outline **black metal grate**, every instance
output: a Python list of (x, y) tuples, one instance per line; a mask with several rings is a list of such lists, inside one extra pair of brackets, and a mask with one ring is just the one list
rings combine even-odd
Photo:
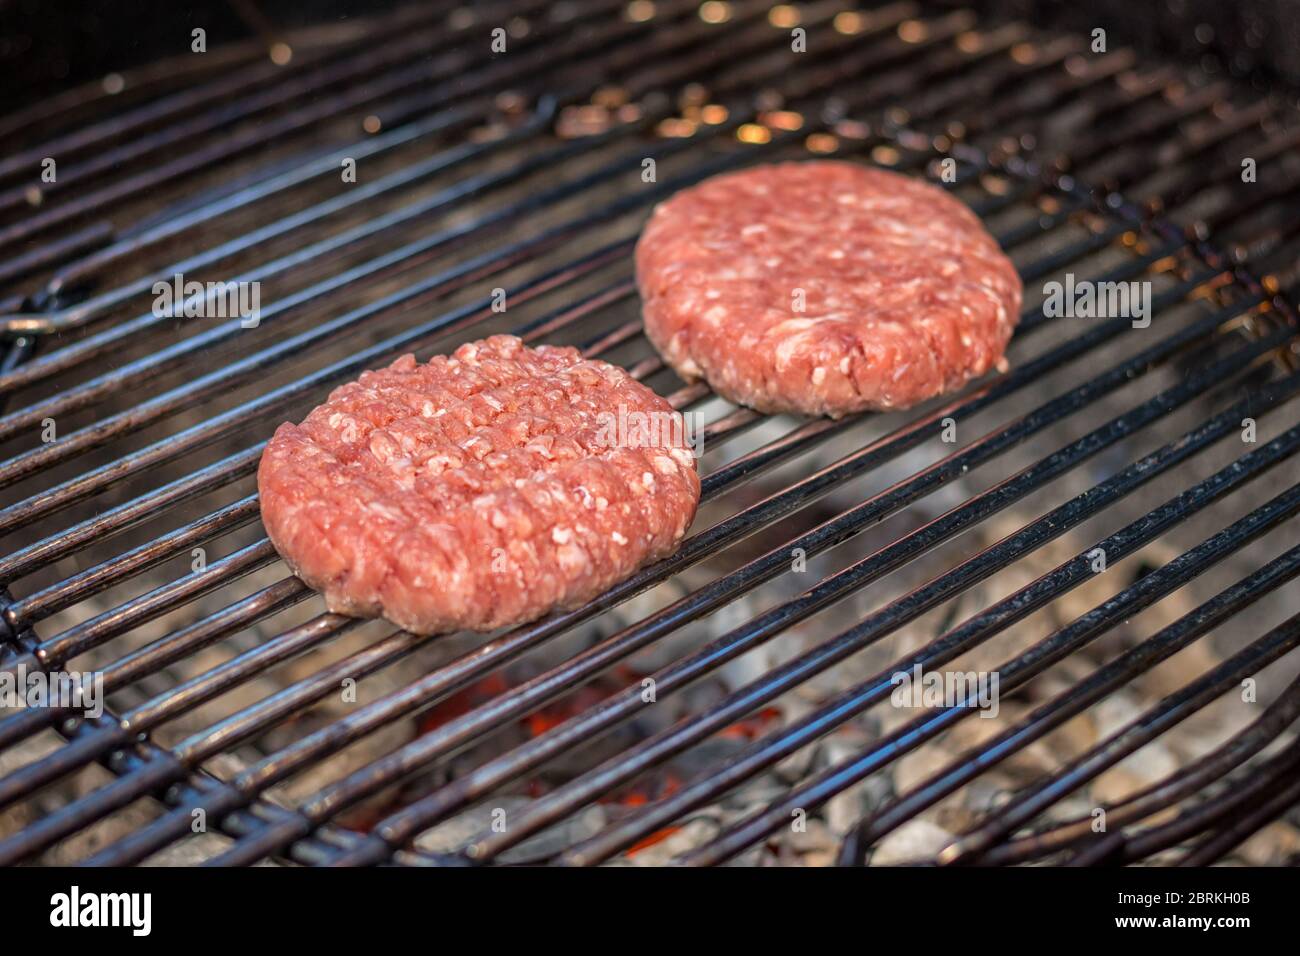
[[(1236, 186), (1242, 156), (1284, 158), (1299, 128), (1285, 106), (1118, 51), (1093, 57), (1082, 40), (899, 2), (868, 11), (816, 4), (615, 2), (571, 7), (538, 4), (400, 13), (371, 26), (392, 43), (339, 42), (274, 71), (250, 63), (71, 130), (41, 129), (0, 171), (0, 250), (21, 251), (0, 274), (12, 346), (0, 382), (4, 393), (0, 579), (7, 585), (0, 667), (101, 670), (112, 706), (102, 718), (40, 708), (0, 717), (0, 755), (57, 730), (62, 743), (0, 776), (0, 808), (20, 807), (96, 764), (113, 773), (0, 839), (0, 862), (27, 861), (145, 802), (163, 809), (81, 854), (94, 864), (138, 863), (191, 837), (197, 808), (228, 838), (211, 862), (248, 864), (271, 857), (313, 864), (488, 862), (688, 753), (816, 679), (842, 678), (822, 700), (692, 772), (582, 840), (539, 858), (595, 864), (647, 842), (888, 700), (894, 671), (940, 667), (1013, 634), (1035, 613), (1096, 580), (1095, 548), (1114, 566), (1180, 528), (1197, 534), (1170, 559), (997, 661), (1004, 695), (1018, 694), (1054, 666), (1262, 537), (1276, 546), (1300, 504), (1300, 485), (1252, 501), (1246, 488), (1300, 448), (1291, 291), (1295, 281), (1297, 170), (1285, 166), (1253, 189)], [(422, 638), (329, 614), (282, 566), (260, 531), (252, 473), (274, 423), (299, 416), (336, 384), (409, 350), (425, 357), (502, 328), (623, 363), (685, 410), (708, 410), (702, 523), (678, 552), (586, 606), (489, 639)], [(738, 165), (807, 154), (858, 157), (935, 178), (954, 160), (952, 188), (981, 214), (1017, 262), (1029, 291), (1067, 272), (1098, 281), (1150, 281), (1154, 321), (1049, 319), (1031, 297), (1014, 344), (1012, 370), (945, 404), (902, 415), (786, 423), (718, 404), (703, 387), (678, 384), (640, 336), (629, 254), (648, 208), (689, 183)], [(1190, 844), (1183, 861), (1213, 861), (1296, 802), (1297, 744), (1280, 745), (1300, 703), (1293, 683), (1239, 735), (1107, 811), (1121, 825), (1099, 838), (1085, 819), (1042, 821), (1045, 810), (1295, 647), (1300, 617), (1254, 631), (1242, 649), (988, 812), (940, 857), (943, 862), (1138, 859)], [(1231, 619), (1295, 578), (1300, 548), (1289, 549), (1122, 651), (912, 788), (882, 800), (843, 843), (840, 862), (859, 863), (889, 833)], [(968, 708), (930, 710), (768, 796), (685, 853), (684, 863), (722, 863), (967, 719)], [(805, 623), (816, 636), (784, 660), (607, 755), (596, 745), (642, 711), (644, 678), (667, 700)], [(265, 283), (261, 324), (159, 317), (149, 307), (153, 282), (174, 275)], [(472, 835), (450, 854), (416, 848), (421, 833), (563, 761), (578, 766), (512, 815), (506, 831)], [(598, 680), (620, 680), (534, 737), (448, 769), (448, 761)], [(947, 607), (932, 641), (850, 678), (842, 663)], [(332, 772), (291, 799), (276, 789), (422, 714), (421, 733)], [(32, 211), (22, 183), (52, 142), (68, 154), (56, 188)], [(1027, 566), (1022, 584), (971, 612), (958, 601), (998, 574)], [(770, 597), (796, 553), (813, 562), (810, 584)], [(362, 701), (341, 715), (320, 709), (351, 678)], [(495, 691), (450, 715), (438, 710), (495, 675)], [(945, 492), (957, 496), (928, 520), (905, 524), (915, 505)], [(1042, 549), (1076, 530), (1088, 546), (1058, 562)], [(633, 655), (668, 643), (667, 662), (626, 675)], [(502, 23), (510, 53), (487, 59), (485, 30)], [(1260, 441), (1239, 443), (1244, 418), (1260, 418)], [(718, 614), (766, 593), (738, 623)], [(793, 28), (806, 29), (809, 54), (789, 49)], [(222, 555), (187, 572), (194, 547)], [(1127, 829), (1178, 805), (1175, 821)], [(339, 186), (343, 158), (366, 174)], [(508, 313), (493, 311), (495, 287), (507, 289)], [(353, 812), (380, 806), (359, 833)]]

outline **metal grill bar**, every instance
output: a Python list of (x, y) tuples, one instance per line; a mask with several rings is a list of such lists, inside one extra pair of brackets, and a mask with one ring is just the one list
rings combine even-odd
[[(254, 89), (288, 73), (304, 72), (304, 66), (334, 59), (334, 53), (326, 51), (323, 55), (305, 51), (285, 67), (266, 61), (248, 64), (242, 69), (224, 75), (214, 80), (160, 98), (64, 134), (35, 147), (20, 151), (0, 162), (0, 181), (39, 171), (41, 158), (51, 155), (74, 155), (163, 123), (230, 96)], [(445, 17), (446, 10), (436, 7), (432, 9), (408, 9), (375, 20), (370, 26), (374, 40), (388, 40), (422, 27), (432, 26), (435, 18)], [(408, 57), (419, 53), (417, 48), (407, 52)], [(5, 133), (15, 131), (6, 126)]]
[[(1300, 616), (1292, 618), (1179, 692), (1169, 697), (1104, 744), (1102, 750), (1110, 753), (1089, 754), (1096, 762), (1112, 761), (1116, 752), (1135, 750), (1167, 728), (1204, 706), (1246, 677), (1277, 659), (1300, 642)], [(945, 853), (945, 861), (962, 862), (973, 857), (983, 848), (991, 844), (994, 831), (1013, 827), (1012, 819), (1024, 817), (1026, 805), (1042, 799), (1039, 791), (1028, 795), (1000, 819), (992, 820), (978, 831), (963, 837)], [(1053, 787), (1065, 786), (1069, 778), (1084, 775), (1090, 771), (1081, 762), (1068, 773), (1050, 782)], [(1298, 495), (1289, 493), (1269, 503), (1292, 509), (1288, 515), (1293, 515)], [(1249, 517), (1254, 518), (1265, 510), (1261, 509)], [(1224, 536), (1235, 529), (1225, 529)]]
[[(456, 76), (480, 58), (466, 52), (451, 56), (433, 68), (418, 59), (386, 76), (374, 76), (373, 67), (357, 71), (368, 79), (352, 83), (336, 97), (297, 106), (292, 112), (263, 122), (251, 130), (224, 135), (211, 144), (138, 174), (130, 175), (102, 189), (83, 194), (77, 200), (0, 229), (0, 247), (21, 241), (54, 227), (122, 201), (172, 179), (185, 176), (242, 153), (312, 127), (325, 120), (377, 102), (400, 91)], [(290, 99), (320, 87), (306, 80), (281, 84), (251, 98), (253, 112), (285, 91)], [(212, 125), (225, 127), (230, 119), (221, 114), (213, 120), (201, 120), (171, 125), (171, 130)], [(167, 145), (168, 133), (128, 149), (146, 153)], [(444, 104), (441, 92), (416, 94), (416, 98), (429, 108)], [(385, 57), (384, 51), (361, 55), (364, 61)], [(526, 70), (539, 64), (526, 60), (518, 66)], [(624, 25), (615, 23), (613, 40)], [(109, 166), (116, 165), (117, 157), (111, 152)], [(600, 5), (608, 9), (616, 5), (608, 1)], [(566, 53), (581, 53), (581, 48)], [(418, 43), (411, 52), (419, 51)]]
[[(150, 288), (154, 281), (181, 272), (192, 272), (221, 261), (266, 240), (294, 230), (397, 187), (410, 184), (506, 144), (522, 140), (530, 130), (526, 128), (514, 136), (482, 147), (469, 144), (457, 147), (373, 184), (324, 202), (258, 230), (64, 311), (55, 319), (35, 318), (29, 330), (62, 329), (84, 324)], [(452, 200), (492, 184), (501, 184), (536, 169), (541, 163), (511, 170), (504, 176), (488, 177), (482, 182), (470, 180), (451, 193), (375, 221), (240, 277), (238, 281), (253, 281), (270, 277), (318, 256), (335, 251), (403, 221), (417, 218)], [(511, 68), (502, 76), (491, 75), (485, 83), (479, 74), (466, 88), (457, 89), (457, 97), (467, 101), (480, 93), (479, 86), (489, 90), (527, 73), (533, 68), (563, 63), (568, 57), (604, 49), (616, 41), (640, 32), (625, 26), (585, 41), (576, 48), (550, 52), (544, 63), (505, 64)], [(461, 107), (460, 114), (441, 114), (411, 128), (417, 132), (444, 131), (474, 113)], [(96, 341), (100, 344), (123, 339), (158, 320), (151, 315), (104, 333)], [(206, 207), (206, 216), (226, 215), (258, 195), (240, 194), (232, 199), (222, 198)], [(304, 171), (270, 180), (262, 189), (275, 192), (318, 174), (315, 162)], [(544, 123), (560, 98), (550, 94), (542, 99), (534, 124)], [(548, 162), (558, 162), (592, 144), (578, 142), (556, 152)], [(57, 368), (54, 362), (68, 360), (57, 353), (49, 362), (35, 365), (28, 375)], [(697, 41), (699, 37), (672, 35), (675, 45)], [(323, 161), (326, 171), (337, 171), (337, 156)], [(28, 323), (10, 322), (11, 331), (28, 330)], [(74, 357), (85, 361), (85, 347), (73, 353)], [(356, 160), (366, 155), (351, 149), (347, 154)], [(614, 44), (613, 59), (626, 51)], [(140, 251), (139, 242), (127, 247), (132, 254)], [(445, 94), (428, 106), (444, 105)], [(650, 36), (650, 48), (664, 45)], [(649, 51), (637, 49), (632, 52), (645, 56)], [(169, 234), (163, 231), (155, 235), (159, 240)], [(672, 54), (674, 46), (659, 52)]]
[[(1150, 601), (1160, 588), (1173, 588), (1189, 575), (1198, 573), (1231, 550), (1240, 547), (1278, 521), (1293, 516), (1300, 503), (1300, 486), (1293, 487), (1191, 551), (1138, 582), (1124, 596), (1135, 595), (1129, 603), (1130, 608)], [(996, 840), (996, 831), (1006, 832), (1025, 819), (1029, 807), (1041, 802), (1048, 792), (1084, 778), (1092, 770), (1086, 757), (1065, 770), (1055, 779), (1020, 797), (977, 832), (963, 839), (953, 854), (975, 854)], [(1098, 761), (1113, 762), (1158, 734), (1159, 723), (1144, 718), (1128, 733), (1120, 735), (1089, 756)], [(1230, 671), (1237, 665), (1230, 660), (1209, 675), (1209, 685), (1194, 684), (1161, 704), (1173, 710), (1193, 700), (1203, 687), (1212, 685), (1225, 668)], [(1271, 452), (1286, 439), (1300, 436), (1300, 430), (1293, 430), (1259, 451), (1261, 455)], [(1093, 613), (1095, 618), (1112, 609), (1105, 607)], [(1282, 628), (1288, 633), (1292, 630), (1292, 622)], [(1120, 604), (1123, 599), (1117, 599), (1111, 604)], [(1139, 733), (1152, 735), (1141, 739)]]
[[(501, 140), (487, 144), (469, 144), (441, 152), (425, 162), (283, 218), (195, 256), (181, 260), (52, 317), (9, 320), (10, 331), (53, 332), (77, 327), (111, 314), (114, 309), (151, 288), (156, 281), (206, 268), (277, 238), (405, 186), (409, 186), (527, 138), (545, 127), (552, 111), (544, 106), (539, 114)], [(308, 262), (335, 253), (405, 221), (424, 216), (463, 197), (466, 188), (445, 192), (410, 209), (375, 220), (245, 273), (235, 281), (261, 281), (289, 271)], [(110, 328), (21, 368), (2, 382), (6, 386), (26, 385), (103, 355), (109, 345), (127, 340), (178, 315), (165, 309), (161, 315), (150, 312)], [(258, 196), (245, 193), (204, 206), (193, 215), (167, 224), (175, 231), (193, 227), (207, 218), (228, 213)], [(475, 113), (463, 109), (437, 115), (426, 123), (397, 130), (405, 135), (409, 129), (426, 134), (444, 134), (468, 123)], [(312, 178), (339, 169), (338, 157), (330, 157), (318, 164), (312, 164), (302, 178)], [(485, 177), (469, 184), (469, 191), (508, 181), (502, 177)], [(122, 255), (137, 255), (146, 243), (141, 238), (128, 243)], [(149, 236), (161, 240), (174, 233), (159, 229)], [(278, 186), (289, 177), (278, 177), (266, 186)], [(70, 280), (65, 275), (56, 280), (60, 288)], [(317, 287), (323, 293), (335, 287), (327, 283)], [(348, 158), (359, 160), (367, 157), (362, 153)]]
[[(1228, 819), (1236, 811), (1245, 811), (1245, 816), (1222, 831), (1222, 836), (1234, 844), (1252, 833), (1261, 821), (1270, 819), (1286, 806), (1285, 800), (1294, 793), (1294, 785), (1280, 788), (1278, 781), (1293, 775), (1300, 749), (1293, 744), (1280, 755), (1260, 768), (1261, 772), (1243, 780), (1235, 780), (1230, 792), (1217, 802), (1198, 807), (1173, 824), (1154, 829), (1134, 840), (1126, 849), (1132, 850), (1145, 845), (1157, 851), (1174, 841), (1204, 830), (1208, 821)], [(1204, 853), (1207, 844), (1219, 842), (1211, 835), (1197, 853), (1188, 854), (1180, 864), (1198, 860), (1202, 866), (1215, 861), (1224, 849), (1223, 843), (1213, 847), (1209, 853)], [(1081, 853), (1074, 858), (1081, 863), (1086, 862), (1087, 854)], [(1268, 801), (1261, 807), (1258, 802), (1262, 796)], [(1244, 810), (1253, 806), (1255, 810)]]
[[(864, 775), (884, 760), (893, 759), (969, 714), (969, 709), (948, 708), (929, 718), (921, 718), (890, 735), (848, 766), (834, 768), (793, 791), (787, 801), (740, 826), (691, 858), (693, 862), (719, 862), (753, 840), (759, 831), (769, 832), (778, 811), (785, 811), (781, 824), (789, 818), (789, 807), (814, 806), (855, 775)], [(1120, 620), (1116, 605), (1128, 614), (1163, 596), (1156, 588), (1163, 584), (1167, 593), (1186, 579), (1172, 572), (1143, 587), (1157, 572), (1036, 646), (1020, 657), (999, 667), (1002, 687), (1016, 687)], [(1234, 464), (1121, 532), (1096, 544), (1107, 553), (1124, 555), (1131, 547), (1124, 533), (1135, 536), (1145, 531), (1150, 521), (1167, 526), (1179, 520), (1184, 508), (1227, 492), (1245, 477), (1255, 477), (1255, 469), (1244, 475)], [(1293, 516), (1300, 503), (1300, 486), (1208, 541), (1202, 552), (1193, 551), (1184, 563), (1198, 570), (1222, 556), (1225, 549), (1239, 547), (1281, 520)], [(864, 686), (806, 722), (809, 727), (844, 707), (861, 706), (861, 694), (874, 692), (876, 701), (893, 689), (887, 674), (869, 687)], [(1269, 443), (1250, 464), (1256, 469), (1268, 467), (1300, 445), (1300, 429), (1291, 430), (1283, 443)], [(1092, 570), (1088, 549), (1071, 563), (1055, 570), (1081, 578)], [(944, 862), (956, 862), (958, 852), (973, 852), (993, 841), (980, 837), (963, 838), (959, 851), (944, 856)], [(581, 847), (572, 853), (577, 862), (597, 862), (608, 846), (602, 842), (585, 854)], [(1010, 600), (980, 617), (1014, 606)]]
[[(1129, 681), (1135, 674), (1147, 671), (1204, 635), (1252, 601), (1293, 579), (1300, 571), (1300, 548), (1295, 548), (1266, 565), (1095, 672), (1071, 691), (1034, 710), (1023, 722), (999, 736), (965, 764), (929, 778), (909, 794), (881, 809), (872, 819), (865, 820), (854, 836), (858, 846), (863, 848), (964, 784), (996, 762), (1000, 755), (1034, 741)], [(1300, 698), (1283, 697), (1261, 717), (1253, 732), (1243, 732), (1232, 745), (1218, 749), (1216, 756), (1230, 756), (1232, 763), (1226, 766), (1217, 759), (1206, 759), (1199, 774), (1194, 767), (1181, 771), (1163, 787), (1156, 787), (1106, 811), (1111, 825), (1147, 817), (1179, 796), (1190, 795), (1266, 745), (1297, 716)], [(1059, 839), (1071, 831), (1076, 838), (1091, 836), (1091, 818), (1072, 825), (1063, 825), (1054, 836)], [(1046, 846), (1042, 835), (1030, 838), (1037, 852)], [(1011, 849), (1010, 843), (999, 849), (999, 857), (1004, 860)]]
[[(1200, 789), (1204, 785), (1223, 778), (1232, 768), (1275, 740), (1294, 719), (1297, 700), (1293, 685), (1252, 727), (1193, 766), (1178, 771), (1167, 780), (1107, 809), (1113, 821), (1118, 813), (1121, 823), (1141, 819)], [(1250, 805), (1260, 790), (1276, 781), (1271, 768), (1284, 770), (1293, 764), (1284, 759), (1287, 753), (1294, 759), (1296, 747), (1291, 746), (1284, 755), (1229, 787), (1223, 799), (1184, 812), (1177, 821), (1129, 839), (1120, 829), (1075, 854), (1072, 863), (1108, 860), (1118, 853), (1133, 860), (1148, 856), (1203, 830), (1214, 821), (1232, 813), (1238, 805)], [(1016, 862), (1046, 855), (1089, 836), (1075, 820), (989, 849), (980, 858), (990, 864)]]

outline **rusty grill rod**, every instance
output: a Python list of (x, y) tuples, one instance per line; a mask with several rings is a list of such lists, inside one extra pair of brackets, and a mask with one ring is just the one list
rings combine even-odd
[[(1021, 722), (970, 756), (968, 761), (930, 776), (904, 797), (896, 798), (861, 823), (853, 838), (857, 848), (847, 851), (858, 863), (869, 845), (985, 771), (1002, 757), (1038, 739), (1131, 680), (1210, 632), (1245, 606), (1293, 579), (1300, 571), (1300, 546), (1268, 563), (1089, 676), (1076, 687), (1037, 708)], [(1300, 695), (1283, 696), (1252, 726), (1197, 765), (1180, 769), (1167, 781), (1106, 809), (1109, 825), (1141, 819), (1200, 789), (1259, 751), (1300, 714)], [(1050, 832), (1029, 837), (1034, 855), (1064, 847), (1069, 840), (1087, 840), (1093, 836), (1090, 819), (1059, 825), (1049, 837)], [(982, 856), (988, 863), (1024, 859), (1010, 842)]]
[[(214, 142), (139, 173), (131, 174), (106, 186), (83, 194), (76, 200), (0, 228), (0, 248), (25, 240), (50, 229), (127, 200), (169, 181), (200, 170), (331, 119), (383, 100), (398, 92), (457, 76), (478, 61), (478, 57), (467, 52), (454, 53), (434, 67), (418, 58), (419, 50), (410, 51), (415, 61), (383, 77), (362, 73), (362, 83), (353, 82), (337, 95), (317, 102), (305, 101), (289, 112), (276, 116), (249, 129), (217, 137)], [(295, 95), (313, 93), (313, 85), (292, 80), (253, 96), (254, 102), (273, 98), (286, 87)], [(416, 97), (430, 108), (445, 104), (442, 91), (419, 93)], [(118, 151), (152, 150), (156, 145), (148, 139)], [(618, 0), (603, 0), (603, 6), (614, 7)], [(381, 52), (364, 54), (366, 58), (385, 55)], [(615, 22), (615, 32), (628, 25)], [(165, 139), (168, 133), (153, 138)]]
[[(1187, 581), (1205, 568), (1296, 513), (1300, 505), (1300, 485), (1166, 566), (1175, 569), (1167, 574), (1155, 572), (1016, 657), (999, 665), (1000, 687), (1014, 689), (1120, 621), (1124, 613), (1134, 613)], [(969, 709), (943, 708), (932, 716), (919, 718), (883, 738), (847, 764), (833, 767), (797, 787), (784, 800), (737, 824), (704, 849), (690, 855), (690, 863), (709, 863), (724, 860), (755, 839), (755, 834), (771, 832), (778, 814), (785, 813), (780, 825), (789, 820), (789, 807), (814, 807), (850, 782), (911, 750), (970, 713)], [(1180, 521), (1189, 508), (1200, 508), (1300, 449), (1300, 428), (1293, 428), (1281, 438), (1246, 456), (1094, 546), (1123, 557), (1152, 523), (1163, 530)], [(752, 760), (770, 760), (772, 753), (786, 750), (786, 740), (812, 727), (823, 729), (823, 722), (842, 720), (844, 712), (884, 698), (893, 686), (884, 672), (872, 682), (865, 682), (805, 719), (797, 729), (779, 732), (776, 740), (755, 748)], [(1053, 575), (1083, 579), (1091, 572), (1088, 550), (1034, 582), (1042, 588), (1054, 585)], [(1002, 611), (1015, 608), (1021, 591), (964, 624), (972, 629)], [(580, 848), (574, 851), (574, 859), (589, 863), (600, 859), (610, 845), (603, 840), (586, 853)], [(963, 837), (962, 851), (989, 845), (983, 841), (966, 843)], [(956, 862), (956, 852), (944, 855), (943, 862)]]
[[(1044, 805), (1048, 793), (1082, 781), (1108, 764), (1116, 762), (1126, 753), (1132, 752), (1209, 703), (1246, 677), (1273, 662), (1300, 643), (1300, 615), (1296, 615), (1179, 691), (1169, 696), (1076, 762), (1015, 800), (978, 829), (961, 837), (945, 851), (941, 858), (943, 862), (962, 863), (971, 861), (1000, 835), (1032, 816), (1031, 807)], [(1277, 522), (1294, 516), (1300, 508), (1300, 486), (1293, 487), (1206, 542), (1206, 549), (1236, 544), (1235, 535), (1245, 542)]]
[[(264, 85), (269, 81), (304, 72), (308, 66), (318, 66), (337, 58), (346, 58), (354, 45), (349, 43), (339, 54), (327, 52), (317, 60), (309, 55), (297, 56), (288, 64), (280, 65), (267, 61), (251, 63), (214, 79), (165, 96), (76, 129), (10, 156), (0, 162), (0, 181), (38, 172), (41, 158), (52, 155), (73, 155), (168, 121), (181, 114), (191, 114), (204, 106)], [(370, 25), (375, 40), (384, 40), (407, 33), (446, 15), (446, 9), (408, 9), (395, 15), (376, 19)], [(98, 83), (97, 92), (104, 92)]]
[[(169, 276), (178, 271), (192, 271), (219, 261), (244, 249), (255, 247), (257, 242), (292, 230), (351, 205), (359, 193), (363, 199), (374, 188), (376, 195), (396, 186), (405, 185), (403, 175), (415, 181), (465, 159), (483, 153), (484, 149), (460, 147), (448, 151), (448, 157), (436, 157), (385, 179), (382, 189), (367, 185), (325, 202), (182, 262), (170, 266), (62, 311), (53, 317), (33, 317), (29, 320), (8, 322), (11, 331), (29, 330), (34, 331), (72, 328), (104, 316), (120, 304), (150, 288), (155, 279)], [(643, 26), (621, 24), (612, 32), (585, 40), (577, 49), (547, 50), (544, 62), (512, 60), (504, 65), (510, 69), (476, 74), (455, 89), (455, 100), (466, 100), (540, 68), (563, 63), (569, 58), (600, 50), (607, 59), (615, 59), (626, 51), (615, 42), (645, 31)], [(317, 174), (314, 163), (292, 173), (273, 178), (252, 194), (259, 198), (264, 191), (272, 193)], [(247, 193), (218, 199), (200, 211), (207, 219), (234, 211), (250, 198)], [(376, 227), (352, 231), (331, 243), (320, 244), (321, 249), (332, 251), (386, 228), (384, 223)], [(281, 272), (290, 265), (299, 264), (304, 258), (288, 257), (242, 279), (250, 281)], [(441, 114), (408, 128), (422, 136), (426, 128), (436, 130), (448, 121), (465, 121), (454, 114), (450, 117)], [(572, 98), (572, 94), (557, 95), (553, 92), (541, 97), (538, 122), (544, 121), (559, 99)], [(140, 329), (148, 317), (143, 317), (137, 322), (104, 334), (110, 342)], [(453, 101), (450, 93), (439, 92), (426, 108), (448, 105)], [(181, 223), (172, 222), (149, 235), (156, 240), (174, 232)], [(680, 38), (675, 30), (671, 35), (675, 44), (698, 42), (701, 36), (691, 34)], [(360, 144), (362, 151), (353, 150), (345, 154), (357, 159), (374, 146), (373, 142)], [(127, 252), (137, 253), (144, 243), (143, 237), (128, 244)], [(404, 217), (392, 219), (393, 224), (429, 210), (422, 207)], [(400, 143), (409, 135), (407, 126), (398, 127)], [(62, 287), (57, 277), (49, 292), (56, 293)], [(513, 172), (520, 174), (528, 172), (528, 167)], [(32, 363), (38, 372), (44, 365)], [(646, 51), (635, 49), (634, 53), (645, 55)], [(663, 45), (652, 36), (651, 43)], [(488, 147), (500, 148), (500, 141)], [(84, 355), (84, 348), (73, 356)], [(552, 161), (565, 158), (557, 155)]]

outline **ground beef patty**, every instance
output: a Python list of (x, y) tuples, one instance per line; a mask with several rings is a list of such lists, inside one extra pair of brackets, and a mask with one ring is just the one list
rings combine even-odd
[(584, 358), (573, 348), (526, 348), (517, 337), (493, 336), (421, 365), (410, 354), (337, 389), (299, 425), (281, 424), (262, 456), (258, 476), (262, 516), (270, 539), (296, 574), (323, 593), (332, 611), (355, 616), (382, 616), (413, 632), (431, 633), (464, 628), (484, 630), (521, 623), (598, 595), (643, 564), (671, 553), (693, 520), (701, 488), (680, 417), (668, 403), (615, 366)]
[(903, 408), (959, 387), (1000, 362), (1019, 315), (1022, 286), (1014, 268), (973, 212), (936, 186), (889, 172), (848, 162), (814, 161), (769, 165), (718, 176), (675, 195), (655, 210), (636, 247), (636, 265), (647, 335), (672, 366), (687, 380), (704, 379), (723, 397), (765, 411), (838, 416), (857, 411)]

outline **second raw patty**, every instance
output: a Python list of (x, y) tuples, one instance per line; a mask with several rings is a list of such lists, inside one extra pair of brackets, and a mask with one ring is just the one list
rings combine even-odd
[(704, 379), (722, 397), (763, 411), (839, 416), (859, 411), (900, 409), (956, 389), (1000, 363), (1019, 316), (1022, 286), (1013, 266), (971, 210), (936, 186), (876, 168), (841, 161), (813, 161), (762, 166), (718, 176), (675, 195), (656, 209), (637, 244), (636, 266), (647, 335), (671, 365), (687, 380)]

